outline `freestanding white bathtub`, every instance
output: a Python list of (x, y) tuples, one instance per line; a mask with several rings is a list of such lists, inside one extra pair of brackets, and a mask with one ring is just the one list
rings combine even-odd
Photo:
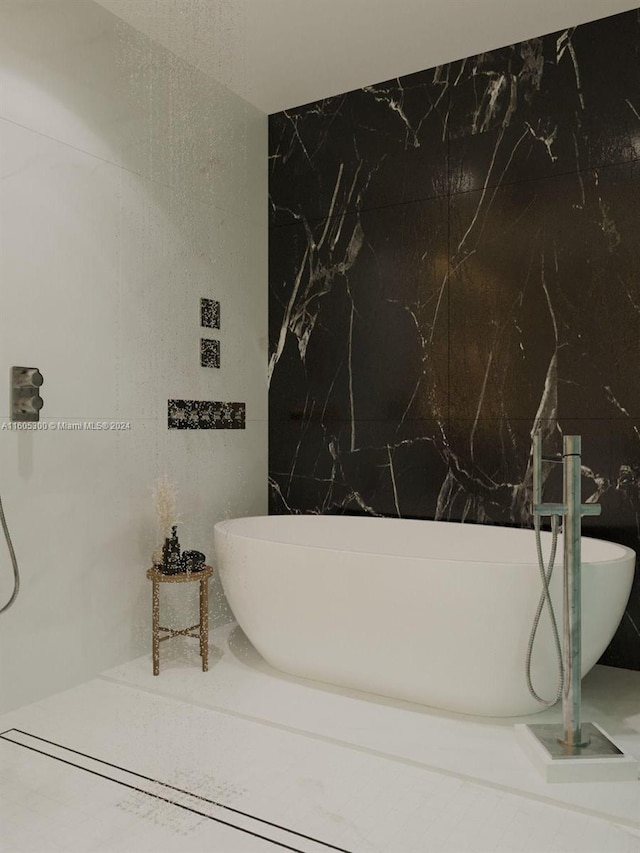
[[(543, 709), (527, 691), (525, 672), (527, 643), (541, 588), (533, 531), (480, 525), (381, 518), (308, 515), (255, 517), (219, 522), (215, 527), (215, 546), (224, 591), (238, 623), (261, 655), (274, 667), (302, 677), (472, 715), (506, 716), (530, 714)], [(587, 674), (604, 651), (620, 623), (630, 593), (636, 554), (624, 546), (585, 537), (582, 541), (582, 674)], [(539, 695), (554, 697), (558, 674), (550, 624), (545, 608), (533, 655), (532, 678)], [(560, 536), (551, 589), (559, 626), (562, 633), (562, 540)], [(551, 535), (543, 533), (543, 549), (548, 556)]]

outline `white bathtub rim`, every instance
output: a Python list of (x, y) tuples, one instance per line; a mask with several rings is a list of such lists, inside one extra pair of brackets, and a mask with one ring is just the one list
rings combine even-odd
[[(214, 526), (214, 530), (247, 541), (276, 545), (280, 547), (295, 548), (317, 551), (327, 551), (338, 554), (355, 554), (375, 558), (381, 558), (399, 556), (404, 560), (421, 561), (437, 559), (438, 563), (495, 567), (496, 565), (514, 566), (514, 560), (496, 558), (491, 560), (474, 558), (464, 559), (453, 559), (439, 556), (435, 558), (427, 552), (421, 555), (396, 555), (358, 549), (348, 549), (326, 545), (319, 546), (308, 544), (303, 541), (293, 542), (261, 536), (250, 535), (229, 529), (229, 525), (261, 519), (280, 518), (284, 516), (248, 516), (219, 521)], [(618, 543), (583, 535), (580, 540), (593, 541), (604, 544), (621, 553), (606, 559), (582, 561), (582, 566), (623, 564), (632, 556), (635, 565), (636, 552), (627, 546)], [(562, 533), (558, 538), (559, 545), (554, 564), (555, 569), (562, 565)], [(537, 566), (537, 562), (528, 560), (515, 564), (515, 568), (528, 568)], [(533, 529), (494, 525), (499, 530), (506, 529), (534, 533)], [(297, 514), (289, 517), (345, 518), (345, 516), (303, 515)], [(462, 522), (424, 520), (430, 523), (462, 526)], [(421, 521), (418, 519), (400, 519), (389, 517), (391, 521)], [(480, 527), (492, 529), (493, 525), (466, 525), (470, 527)], [(356, 518), (370, 518), (377, 521), (378, 517), (358, 516)], [(543, 549), (543, 556), (547, 561), (550, 554), (545, 554)], [(549, 531), (544, 531), (545, 535), (550, 536)]]

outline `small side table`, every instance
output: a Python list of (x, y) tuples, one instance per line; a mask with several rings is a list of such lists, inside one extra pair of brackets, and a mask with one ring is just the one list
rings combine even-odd
[[(174, 574), (164, 574), (157, 567), (152, 567), (147, 570), (146, 575), (152, 582), (152, 634), (153, 672), (154, 676), (159, 675), (159, 645), (161, 641), (180, 636), (186, 636), (199, 639), (203, 673), (208, 671), (208, 581), (214, 570), (211, 566), (204, 566), (199, 572), (186, 572)], [(200, 582), (199, 607), (200, 620), (198, 624), (182, 630), (176, 630), (159, 626), (159, 583), (188, 583), (190, 582)], [(166, 632), (165, 636), (160, 636), (160, 632)]]

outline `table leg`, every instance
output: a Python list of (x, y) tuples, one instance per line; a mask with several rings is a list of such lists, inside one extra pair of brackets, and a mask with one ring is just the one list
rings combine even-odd
[(152, 580), (152, 634), (153, 672), (154, 676), (159, 675), (159, 584), (156, 580)]
[(205, 578), (200, 581), (200, 651), (202, 658), (202, 668), (203, 672), (208, 671), (208, 578)]

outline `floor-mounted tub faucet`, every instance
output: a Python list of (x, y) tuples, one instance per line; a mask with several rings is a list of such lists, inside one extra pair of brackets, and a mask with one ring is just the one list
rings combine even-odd
[[(581, 516), (598, 516), (601, 511), (601, 505), (581, 503), (581, 436), (564, 435), (561, 461), (557, 457), (545, 459), (542, 454), (542, 435), (538, 432), (533, 435), (533, 510), (541, 571), (544, 580), (545, 572), (539, 540), (540, 519), (551, 516), (554, 535), (550, 565), (554, 559), (558, 519), (563, 518), (563, 573), (564, 577), (562, 667), (562, 724), (548, 723), (515, 726), (522, 744), (549, 781), (573, 781), (638, 780), (638, 762), (632, 757), (626, 756), (595, 723), (581, 723)], [(542, 461), (563, 462), (563, 503), (542, 503)], [(548, 587), (549, 574), (545, 583), (545, 595), (550, 602)], [(551, 613), (552, 624), (555, 628), (555, 616)]]
[[(563, 654), (564, 676), (562, 701), (563, 709), (563, 731), (562, 744), (568, 750), (588, 746), (589, 739), (583, 737), (581, 726), (581, 516), (598, 516), (602, 510), (600, 504), (586, 504), (581, 502), (581, 436), (567, 435), (563, 437), (562, 460), (542, 458), (542, 436), (538, 431), (533, 438), (533, 514), (541, 518), (547, 516), (558, 516), (563, 518), (564, 570), (564, 607)], [(542, 461), (563, 462), (563, 503), (542, 503)]]

